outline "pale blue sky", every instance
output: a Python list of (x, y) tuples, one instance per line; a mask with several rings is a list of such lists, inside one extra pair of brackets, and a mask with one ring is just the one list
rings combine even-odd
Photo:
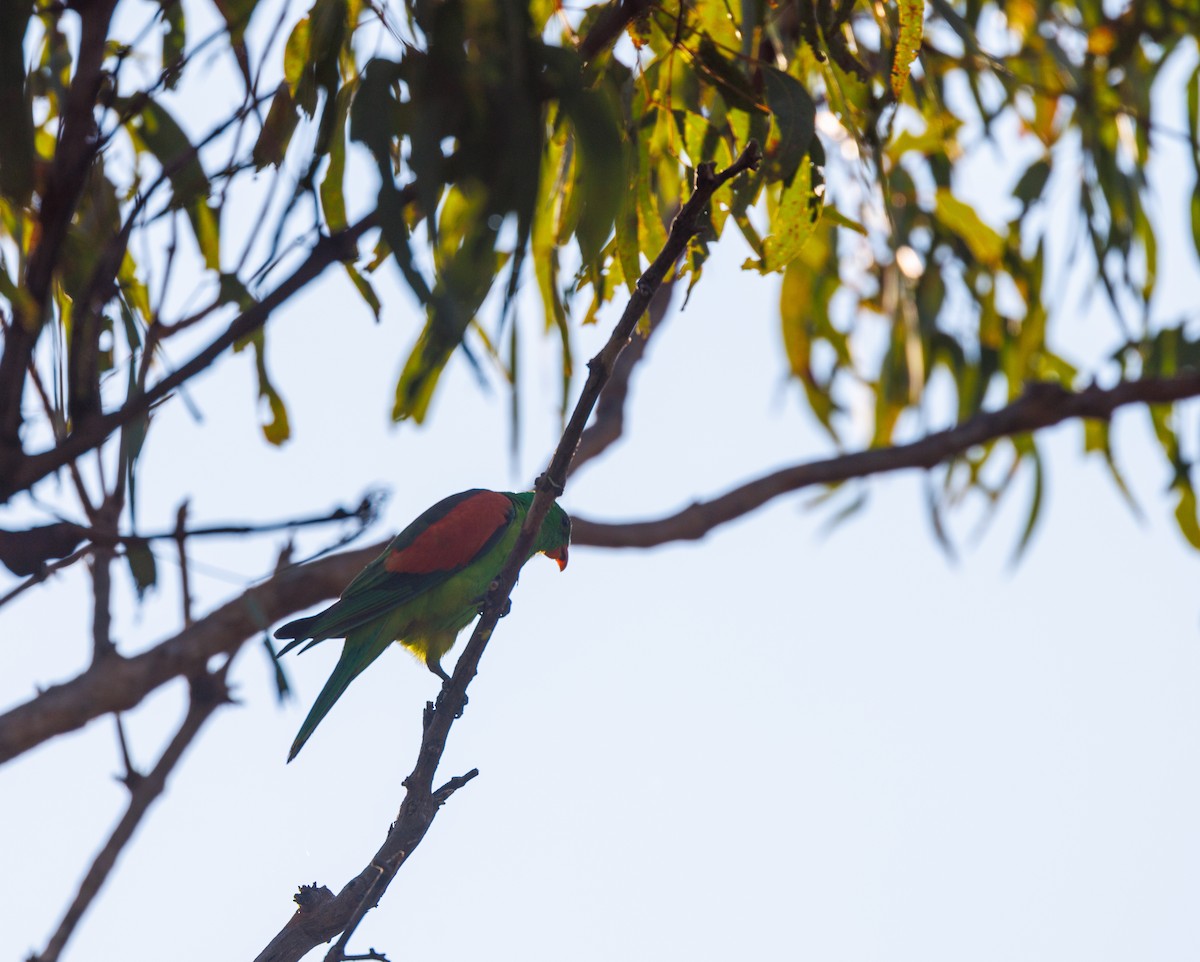
[[(872, 480), (869, 508), (828, 536), (808, 494), (784, 499), (700, 542), (636, 553), (577, 549), (565, 574), (538, 558), (527, 567), (449, 744), (443, 775), (479, 768), (482, 775), (454, 797), (351, 946), (405, 958), (532, 960), (795, 959), (848, 962), (1193, 960), (1200, 951), (1200, 645), (1199, 559), (1172, 527), (1166, 471), (1141, 411), (1116, 418), (1114, 442), (1147, 518), (1134, 520), (1098, 462), (1084, 462), (1078, 425), (1047, 433), (1048, 498), (1041, 527), (1019, 568), (1008, 566), (1029, 496), (1027, 479), (1007, 498), (987, 537), (952, 565), (933, 543), (918, 473)], [(396, 812), (436, 680), (398, 648), (356, 681), (293, 765), (283, 763), (296, 729), (336, 659), (336, 642), (286, 663), (298, 697), (278, 708), (265, 655), (253, 644), (238, 656), (233, 675), (241, 705), (218, 712), (177, 771), (64, 957), (198, 960), (253, 957), (289, 917), (296, 886), (317, 881), (336, 890), (367, 862)], [(522, 487), (543, 466), (557, 431), (553, 338), (530, 349), (522, 457), (509, 459), (505, 394), (481, 392), (461, 359), (451, 365), (427, 429), (388, 424), (391, 388), (420, 320), (389, 266), (378, 273), (386, 311), (377, 326), (337, 271), (281, 310), (268, 326), (269, 367), (289, 406), (295, 438), (281, 450), (263, 444), (254, 421), (255, 376), (250, 355), (225, 360), (188, 389), (203, 423), (172, 402), (156, 416), (140, 478), (140, 525), (167, 528), (185, 495), (197, 522), (278, 519), (355, 503), (368, 486), (393, 489), (381, 538), (445, 494), (471, 486)], [(670, 317), (635, 379), (626, 439), (570, 482), (563, 505), (595, 519), (653, 517), (765, 471), (827, 452), (786, 375), (777, 329), (777, 282), (737, 271), (746, 251), (731, 233), (683, 313)], [(0, 958), (21, 958), (42, 946), (125, 802), (111, 718), (0, 767)], [(74, 570), (0, 611), (0, 708), (79, 671), (90, 649), (85, 573)], [(197, 542), (196, 610), (207, 612), (271, 569), (281, 538)], [(138, 611), (121, 572), (115, 635), (128, 652), (148, 647), (177, 630), (178, 586), (169, 552), (159, 553), (160, 590)], [(184, 686), (171, 684), (128, 717), (135, 760), (148, 767), (180, 718)], [(1165, 248), (1164, 295), (1186, 305), (1196, 288), (1195, 258), (1183, 239)], [(1079, 353), (1093, 353), (1111, 332), (1097, 307), (1062, 328)], [(616, 314), (577, 338), (580, 357), (592, 353)], [(1180, 181), (1163, 174), (1163, 216), (1174, 216)], [(24, 502), (0, 512), (4, 527), (32, 516)], [(539, 309), (523, 301), (520, 321), (533, 336)]]

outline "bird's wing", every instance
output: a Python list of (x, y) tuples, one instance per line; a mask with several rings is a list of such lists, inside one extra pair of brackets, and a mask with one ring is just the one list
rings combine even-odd
[(320, 640), (345, 636), (351, 630), (384, 615), (441, 584), (492, 548), (517, 516), (517, 507), (506, 494), (475, 488), (443, 499), (414, 520), (346, 587), (340, 600), (322, 613), (287, 624), (276, 632), (276, 637)]

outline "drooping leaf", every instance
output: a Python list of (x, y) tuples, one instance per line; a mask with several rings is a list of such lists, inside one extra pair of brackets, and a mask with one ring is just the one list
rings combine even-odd
[(780, 199), (772, 215), (770, 224), (771, 232), (763, 241), (763, 255), (757, 267), (764, 274), (784, 269), (797, 256), (815, 229), (821, 210), (819, 202), (812, 192), (811, 165), (804, 161), (790, 183), (782, 188)]
[(773, 123), (772, 130), (779, 138), (767, 144), (767, 162), (773, 179), (783, 180), (785, 186), (790, 185), (800, 165), (808, 154), (815, 129), (815, 106), (809, 93), (800, 82), (788, 74), (770, 67), (764, 67), (762, 72), (767, 103), (771, 110)]
[(1200, 549), (1200, 522), (1197, 515), (1197, 500), (1195, 490), (1186, 471), (1180, 471), (1172, 487), (1176, 491), (1178, 498), (1174, 514), (1180, 530), (1191, 545), (1195, 548)]
[(176, 86), (182, 74), (183, 57), (186, 46), (186, 24), (184, 4), (175, 0), (160, 0), (165, 27), (163, 32), (161, 54), (163, 71), (166, 75), (166, 87), (173, 90)]
[(342, 262), (352, 283), (364, 301), (372, 311), (377, 322), (379, 320), (382, 308), (381, 302), (370, 281), (352, 264), (348, 262)]
[(935, 216), (943, 226), (961, 238), (977, 261), (989, 267), (998, 267), (1004, 250), (1004, 238), (993, 228), (984, 222), (974, 208), (955, 197), (948, 188), (938, 188), (935, 197)]
[(143, 599), (147, 591), (156, 585), (157, 575), (156, 562), (148, 541), (141, 539), (132, 539), (125, 542), (125, 556), (132, 576), (139, 600)]
[(890, 78), (891, 89), (895, 97), (899, 99), (908, 80), (911, 66), (919, 51), (923, 35), (924, 0), (897, 0), (899, 23), (900, 27), (892, 62)]
[(347, 86), (340, 90), (335, 99), (335, 107), (328, 147), (328, 162), (319, 189), (319, 194), (326, 225), (331, 232), (343, 231), (348, 224), (344, 194), (344, 185), (346, 154), (346, 120), (353, 88)]
[(259, 399), (266, 402), (265, 417), (260, 416), (260, 425), (265, 439), (272, 445), (280, 446), (290, 438), (290, 426), (287, 410), (282, 398), (271, 382), (267, 370), (265, 356), (265, 334), (260, 328), (246, 338), (239, 340), (234, 346), (234, 352), (242, 352), (247, 346), (254, 349)]
[(256, 169), (261, 169), (267, 165), (280, 166), (298, 122), (298, 109), (286, 82), (281, 82), (273, 98), (261, 131), (253, 149), (252, 156)]
[(1014, 551), (1011, 563), (1015, 565), (1024, 555), (1030, 543), (1040, 517), (1043, 503), (1044, 487), (1044, 468), (1038, 448), (1030, 439), (1022, 459), (1031, 463), (1033, 471), (1033, 489), (1025, 525), (1018, 543)]

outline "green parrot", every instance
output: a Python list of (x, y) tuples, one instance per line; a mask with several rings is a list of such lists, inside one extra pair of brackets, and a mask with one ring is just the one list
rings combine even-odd
[[(459, 632), (478, 615), (486, 593), (510, 553), (535, 495), (531, 492), (507, 493), (475, 488), (450, 496), (429, 508), (393, 539), (386, 549), (349, 583), (338, 601), (319, 614), (292, 621), (275, 631), (275, 638), (293, 639), (278, 652), (281, 656), (307, 640), (304, 650), (328, 638), (345, 638), (342, 654), (299, 731), (288, 755), (290, 763), (353, 679), (396, 641), (424, 660), (427, 667), (445, 681), (450, 680), (439, 661), (453, 645)], [(571, 525), (569, 516), (555, 503), (545, 518), (527, 558), (542, 552), (566, 569)]]

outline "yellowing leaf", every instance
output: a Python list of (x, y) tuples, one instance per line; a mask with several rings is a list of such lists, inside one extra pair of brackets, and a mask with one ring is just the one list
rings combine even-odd
[(998, 267), (1005, 247), (1004, 238), (994, 229), (985, 223), (971, 206), (956, 198), (949, 189), (944, 187), (937, 190), (935, 201), (935, 216), (944, 227), (959, 236), (967, 246), (977, 261), (989, 267)]
[(907, 82), (912, 63), (916, 57), (922, 42), (923, 26), (924, 0), (898, 0), (898, 6), (900, 29), (892, 64), (890, 80), (893, 93), (898, 100)]
[(781, 270), (797, 256), (804, 244), (812, 234), (820, 215), (820, 207), (812, 193), (811, 184), (811, 166), (806, 159), (800, 165), (790, 185), (783, 187), (778, 204), (771, 219), (771, 233), (763, 241), (763, 253), (759, 268), (762, 274)]

